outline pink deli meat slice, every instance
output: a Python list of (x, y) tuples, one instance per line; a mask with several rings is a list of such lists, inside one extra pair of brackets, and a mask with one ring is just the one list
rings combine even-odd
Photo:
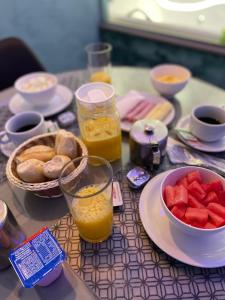
[(132, 111), (135, 106), (144, 98), (141, 96), (137, 96), (137, 95), (130, 92), (120, 100), (117, 103), (117, 109), (120, 115), (120, 118), (123, 119), (124, 119), (127, 114), (131, 111)]
[(141, 101), (126, 115), (125, 119), (130, 122), (133, 122), (136, 115), (140, 113), (147, 106), (149, 102), (147, 100), (143, 100)]
[(149, 102), (147, 106), (146, 104), (146, 107), (138, 114), (134, 117), (134, 121), (140, 120), (144, 118), (151, 110), (155, 105), (156, 104), (152, 103)]

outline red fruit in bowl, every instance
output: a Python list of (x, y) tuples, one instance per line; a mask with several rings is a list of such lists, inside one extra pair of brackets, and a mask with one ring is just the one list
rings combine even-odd
[(218, 204), (219, 200), (217, 195), (214, 191), (210, 191), (212, 192), (209, 192), (203, 201), (203, 203), (206, 207), (209, 203), (216, 202), (217, 202)]
[(190, 185), (189, 183), (188, 190), (191, 194), (193, 196), (198, 200), (202, 200), (204, 197), (205, 199), (206, 193), (202, 187), (197, 181), (193, 181)]
[(175, 200), (175, 191), (174, 187), (173, 187), (169, 185), (165, 187), (164, 192), (164, 196), (167, 207), (169, 208), (173, 207), (175, 203), (174, 198)]
[(179, 186), (175, 186), (175, 197), (174, 199), (175, 205), (187, 205), (188, 203), (188, 195), (187, 190), (184, 186), (180, 185)]
[(217, 193), (219, 200), (220, 203), (225, 206), (225, 190), (221, 191), (217, 192)]
[(180, 207), (175, 205), (172, 209), (171, 211), (173, 214), (173, 215), (177, 217), (177, 218), (182, 220), (185, 214), (186, 210), (186, 206), (180, 206)]
[(209, 218), (210, 222), (214, 224), (217, 228), (218, 227), (225, 225), (225, 219), (215, 213), (209, 209), (208, 210)]
[[(212, 171), (203, 170), (202, 174), (197, 170), (193, 172), (193, 168), (188, 168), (192, 171), (186, 174), (178, 169), (177, 172), (181, 174), (180, 178), (176, 175), (176, 171), (174, 172), (176, 177), (176, 182), (175, 186), (169, 185), (165, 187), (163, 193), (165, 202), (171, 213), (183, 222), (197, 228), (206, 229), (214, 229), (225, 225), (225, 190), (223, 187), (223, 179), (215, 173), (213, 177)], [(215, 178), (211, 182), (208, 180), (208, 172), (210, 176), (209, 178)], [(168, 182), (174, 182), (172, 175), (171, 178)], [(202, 175), (205, 180), (207, 182), (203, 182)], [(192, 227), (193, 233), (196, 233)]]
[(192, 171), (194, 172), (189, 172), (187, 175), (187, 180), (189, 184), (193, 182), (194, 181), (196, 181), (200, 183), (202, 182), (202, 178), (199, 171)]
[(210, 222), (207, 222), (204, 226), (203, 228), (208, 229), (213, 229), (217, 228), (215, 225)]
[(208, 219), (208, 213), (207, 209), (203, 208), (194, 208), (188, 207), (185, 214), (185, 217), (190, 224), (191, 224), (195, 223), (203, 225), (207, 223)]
[(190, 194), (188, 196), (188, 205), (193, 208), (205, 208), (205, 206), (203, 204)]
[(188, 181), (186, 176), (177, 181), (176, 185), (183, 185), (186, 189), (188, 186)]
[(223, 190), (223, 186), (221, 181), (219, 180), (215, 180), (217, 181), (210, 182), (210, 185), (208, 189), (208, 193), (209, 191), (213, 191), (216, 192), (221, 191)]
[(210, 210), (216, 214), (220, 216), (224, 219), (225, 219), (225, 206), (224, 208), (221, 204), (217, 203), (209, 203), (207, 207)]
[(210, 184), (208, 183), (202, 183), (201, 185), (205, 192), (208, 193), (210, 189)]

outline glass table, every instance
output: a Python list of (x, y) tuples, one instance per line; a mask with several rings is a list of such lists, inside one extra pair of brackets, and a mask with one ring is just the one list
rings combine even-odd
[[(73, 223), (63, 198), (53, 199), (42, 199), (9, 186), (4, 175), (4, 166), (7, 159), (0, 153), (1, 170), (0, 175), (1, 180), (0, 191), (2, 198), (6, 201), (27, 235), (31, 234), (44, 226), (52, 226), (53, 232), (68, 255), (67, 262), (75, 272), (75, 278), (77, 273), (95, 293), (102, 299), (225, 299), (225, 268), (207, 269), (192, 267), (182, 263), (170, 257), (157, 247), (148, 237), (141, 223), (138, 208), (140, 191), (132, 191), (128, 186), (125, 176), (131, 165), (129, 161), (129, 153), (128, 134), (123, 134), (123, 149), (122, 162), (117, 162), (113, 164), (115, 179), (119, 181), (122, 191), (124, 204), (123, 208), (114, 212), (114, 228), (113, 235), (105, 242), (98, 244), (90, 244), (80, 240), (76, 227)], [(184, 90), (177, 94), (172, 101), (176, 110), (176, 117), (170, 127), (170, 135), (174, 134), (172, 129), (180, 117), (189, 114), (193, 106), (203, 103), (225, 105), (225, 91), (193, 77)], [(157, 94), (150, 83), (149, 70), (142, 68), (114, 67), (112, 74), (113, 84), (118, 95), (122, 95), (131, 89), (143, 91), (153, 94)], [(18, 292), (19, 285), (11, 269), (0, 273), (0, 292), (4, 295), (4, 299), (15, 299), (10, 298), (12, 294), (17, 299), (30, 299), (28, 298), (20, 298)], [(60, 83), (65, 85), (74, 90), (83, 83), (87, 81), (87, 75), (85, 71), (65, 72), (58, 75)], [(7, 103), (15, 91), (11, 88), (0, 93), (0, 125), (2, 129), (6, 119), (11, 115), (7, 107)], [(171, 164), (166, 156), (162, 165), (153, 175), (175, 167)], [(37, 287), (33, 291), (36, 299), (46, 299)], [(79, 295), (74, 296), (74, 289), (67, 292), (68, 299), (80, 299)], [(77, 124), (68, 129), (78, 134)], [(84, 284), (79, 291), (89, 291)], [(49, 291), (49, 297), (54, 290), (50, 287), (44, 291)], [(75, 110), (74, 101), (68, 109)], [(6, 278), (14, 278), (12, 281), (8, 280), (5, 287)], [(225, 159), (225, 152), (218, 155)], [(56, 288), (63, 288), (59, 284), (55, 283)], [(69, 267), (67, 272), (71, 272)]]

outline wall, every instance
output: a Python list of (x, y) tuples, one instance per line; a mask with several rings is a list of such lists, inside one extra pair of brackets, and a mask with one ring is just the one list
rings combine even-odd
[(35, 52), (47, 69), (52, 72), (59, 72), (65, 70), (70, 70), (80, 68), (84, 68), (86, 63), (85, 59), (84, 46), (89, 43), (94, 42), (98, 40), (98, 26), (100, 18), (99, 0), (8, 0), (5, 1), (0, 1), (0, 39), (11, 36), (16, 36), (22, 38)]

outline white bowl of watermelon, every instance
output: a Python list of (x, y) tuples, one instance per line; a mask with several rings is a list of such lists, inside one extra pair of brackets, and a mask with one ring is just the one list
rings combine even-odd
[(188, 166), (179, 168), (173, 170), (166, 176), (161, 184), (161, 200), (163, 208), (170, 221), (180, 230), (188, 234), (195, 236), (210, 236), (219, 232), (225, 229), (225, 179), (216, 173), (206, 168)]

